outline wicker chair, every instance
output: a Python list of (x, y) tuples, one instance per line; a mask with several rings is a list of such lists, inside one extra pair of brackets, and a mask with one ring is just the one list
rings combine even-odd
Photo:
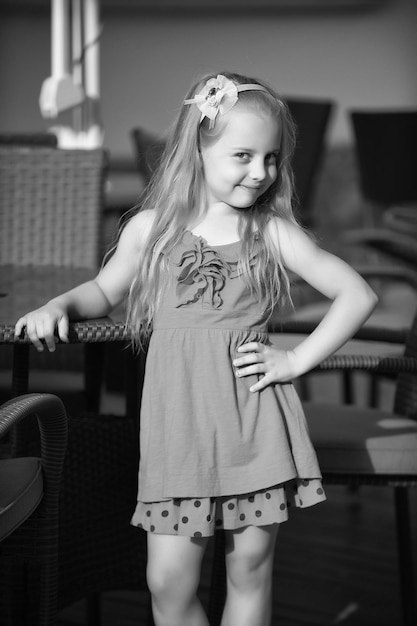
[(376, 210), (384, 211), (391, 206), (405, 204), (417, 201), (417, 182), (415, 174), (415, 164), (417, 157), (417, 110), (401, 110), (389, 109), (359, 110), (355, 109), (350, 112), (353, 130), (355, 137), (360, 179), (364, 198), (374, 206)]
[[(103, 194), (107, 159), (104, 150), (64, 150), (38, 145), (0, 145), (0, 265), (6, 268), (37, 267), (71, 268), (75, 271), (89, 270), (92, 277), (101, 263), (101, 237)], [(53, 354), (45, 353), (32, 354), (32, 370), (82, 371), (84, 361), (82, 347), (70, 345), (69, 350)], [(37, 274), (34, 270), (32, 283), (27, 288), (34, 293), (58, 293), (64, 289), (59, 283), (49, 286), (35, 280)], [(0, 369), (11, 369), (11, 354), (2, 350), (0, 357)], [(66, 403), (65, 396), (61, 388), (56, 388), (56, 392)], [(45, 385), (39, 384), (33, 391), (45, 389)], [(77, 402), (83, 397), (81, 388)]]
[[(355, 405), (317, 403), (313, 401), (304, 403), (312, 441), (317, 452), (324, 479), (326, 483), (353, 485), (377, 485), (393, 487), (395, 495), (399, 568), (404, 626), (411, 626), (416, 623), (415, 584), (413, 569), (413, 556), (415, 552), (412, 545), (408, 505), (408, 488), (417, 486), (417, 314), (406, 338), (404, 355), (395, 357), (350, 355), (346, 356), (334, 356), (324, 361), (317, 369), (323, 371), (363, 371), (372, 372), (376, 375), (395, 375), (397, 379), (394, 405), (392, 410), (360, 407)], [(395, 329), (361, 330), (356, 337), (382, 342), (395, 341)], [(294, 325), (288, 325), (286, 330), (294, 333)], [(272, 328), (271, 332), (279, 332), (279, 328)]]
[[(358, 245), (368, 250), (369, 262), (354, 266), (375, 288), (380, 298), (380, 304), (367, 322), (367, 326), (396, 326), (409, 327), (417, 298), (412, 295), (417, 292), (417, 178), (415, 174), (415, 164), (417, 160), (417, 111), (403, 111), (385, 110), (365, 111), (355, 110), (350, 113), (355, 142), (355, 152), (358, 168), (360, 188), (368, 221), (371, 227), (345, 231), (340, 236), (340, 244), (350, 246), (353, 258)], [(293, 317), (301, 322), (312, 321), (318, 323), (328, 308), (328, 303), (317, 302), (300, 308)], [(373, 407), (378, 401), (378, 378), (370, 372), (369, 402)], [(391, 296), (399, 291), (408, 293), (409, 307), (399, 306)], [(343, 372), (346, 398), (350, 393), (350, 371)], [(307, 384), (303, 386), (307, 395)]]
[[(77, 600), (86, 599), (86, 615), (88, 626), (99, 626), (101, 622), (101, 592), (108, 590), (129, 589), (141, 590), (148, 602), (149, 610), (146, 616), (147, 623), (152, 624), (150, 601), (145, 578), (146, 564), (146, 533), (130, 526), (130, 519), (136, 503), (139, 447), (138, 442), (139, 432), (138, 421), (144, 362), (142, 355), (135, 357), (131, 350), (123, 349), (124, 378), (127, 389), (125, 415), (118, 416), (87, 412), (68, 416), (68, 443), (60, 492), (59, 583), (58, 609), (63, 609)], [(119, 342), (121, 348), (130, 343), (124, 323), (116, 323), (107, 318), (70, 323), (69, 339), (71, 343), (82, 343), (86, 345), (107, 345), (111, 342)], [(14, 389), (21, 394), (27, 385), (28, 351), (32, 348), (26, 335), (15, 342), (13, 325), (3, 325), (0, 331), (0, 341), (19, 349), (14, 364)], [(17, 429), (15, 450), (20, 455), (37, 454), (38, 443), (33, 430), (27, 423)], [(66, 351), (70, 346), (66, 344), (56, 351)]]
[[(351, 355), (339, 355), (327, 358), (315, 371), (371, 371), (377, 374), (395, 374), (397, 378), (394, 406), (392, 410), (370, 409), (352, 405), (308, 402), (304, 403), (311, 439), (316, 450), (325, 483), (348, 485), (355, 488), (359, 485), (378, 485), (394, 488), (395, 500), (400, 588), (403, 611), (402, 626), (415, 626), (417, 619), (415, 593), (415, 576), (413, 559), (416, 554), (411, 535), (408, 489), (417, 486), (417, 314), (408, 335), (403, 356), (394, 357)], [(211, 626), (221, 626), (221, 605), (225, 597), (224, 535), (218, 534), (213, 575), (214, 601), (210, 607), (212, 616)], [(374, 330), (358, 332), (358, 338), (389, 342), (395, 341), (396, 332), (391, 329)], [(289, 323), (284, 326), (271, 326), (270, 333), (300, 333), (304, 330), (297, 324)]]
[[(130, 526), (130, 519), (136, 503), (138, 458), (138, 436), (136, 420), (126, 416), (85, 413), (68, 419), (68, 442), (59, 494), (59, 545), (55, 545), (54, 556), (60, 561), (54, 576), (59, 585), (55, 592), (55, 610), (59, 611), (79, 600), (87, 599), (86, 623), (98, 626), (101, 622), (100, 594), (107, 590), (128, 589), (141, 590), (149, 600), (148, 624), (152, 624), (150, 602), (146, 582), (146, 533)], [(33, 455), (38, 453), (38, 444), (30, 424), (17, 425), (14, 450), (15, 455)], [(31, 626), (38, 624), (35, 603), (38, 591), (32, 579), (27, 590), (28, 606), (25, 617), (27, 622), (20, 616), (19, 626), (27, 623)], [(56, 623), (52, 621), (39, 622), (43, 625)], [(56, 533), (58, 538), (58, 525), (55, 519)]]
[(103, 150), (64, 150), (38, 146), (0, 145), (0, 265), (46, 265), (97, 268), (101, 260), (99, 256), (101, 218), (103, 198), (103, 189), (106, 157)]
[[(10, 455), (0, 461), (0, 583), (2, 591), (0, 595), (0, 613), (3, 626), (11, 624), (51, 626), (55, 623), (57, 611), (59, 493), (67, 439), (67, 420), (65, 410), (59, 398), (49, 394), (29, 394), (15, 398), (0, 407), (0, 438), (11, 432)], [(39, 425), (41, 441), (41, 458), (27, 456), (18, 458), (20, 445), (15, 437), (18, 429), (26, 429), (35, 416)], [(27, 588), (26, 578), (31, 581), (32, 589)], [(39, 440), (39, 431), (33, 438)], [(23, 564), (28, 570), (22, 570)]]
[(327, 100), (287, 97), (286, 102), (297, 127), (297, 142), (292, 164), (295, 180), (296, 193), (298, 202), (298, 219), (304, 224), (310, 226), (314, 225), (314, 217), (312, 213), (312, 206), (313, 196), (316, 180), (319, 173), (325, 148), (325, 141), (326, 133), (334, 106), (334, 102)]
[(88, 624), (101, 624), (100, 592), (119, 589), (133, 589), (144, 592), (149, 601), (148, 624), (152, 623), (149, 598), (146, 582), (146, 534), (130, 525), (137, 495), (138, 437), (135, 420), (126, 417), (89, 413), (69, 419), (68, 453), (65, 461), (60, 503), (60, 546), (58, 607), (63, 608), (83, 598), (88, 598)]
[(370, 227), (348, 232), (345, 236), (346, 243), (363, 245), (372, 250), (376, 250), (389, 260), (416, 271), (417, 257), (415, 242), (417, 230), (417, 178), (415, 174), (415, 164), (417, 160), (417, 110), (380, 110), (352, 110), (350, 115), (355, 139), (355, 144), (361, 190), (363, 198), (370, 211), (372, 218)]

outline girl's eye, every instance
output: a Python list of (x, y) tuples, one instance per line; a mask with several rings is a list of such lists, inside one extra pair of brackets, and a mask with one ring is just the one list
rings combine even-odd
[(240, 152), (235, 154), (235, 157), (239, 160), (243, 162), (248, 162), (250, 159), (250, 157), (248, 153), (242, 152)]

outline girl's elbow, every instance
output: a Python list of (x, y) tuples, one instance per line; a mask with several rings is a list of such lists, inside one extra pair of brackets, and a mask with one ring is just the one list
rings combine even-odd
[(379, 301), (379, 298), (375, 291), (366, 283), (364, 291), (363, 298), (364, 307), (369, 311), (370, 315), (376, 307)]

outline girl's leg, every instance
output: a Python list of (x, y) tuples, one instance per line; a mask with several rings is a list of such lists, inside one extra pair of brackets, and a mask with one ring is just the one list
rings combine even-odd
[(148, 533), (148, 551), (147, 580), (152, 599), (152, 604), (155, 626), (208, 626), (208, 622), (200, 602), (196, 594), (200, 579), (201, 566), (208, 538), (193, 538), (175, 535), (165, 535)]
[(227, 598), (221, 626), (267, 626), (271, 623), (272, 603), (272, 575), (275, 545), (279, 524), (261, 527), (251, 526), (235, 531), (226, 531)]

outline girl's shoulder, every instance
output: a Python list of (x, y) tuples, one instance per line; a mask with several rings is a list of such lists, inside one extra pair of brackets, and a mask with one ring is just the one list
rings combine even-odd
[(275, 245), (279, 246), (295, 237), (306, 235), (305, 230), (296, 223), (282, 217), (272, 216), (269, 220), (266, 227), (268, 233)]
[(140, 210), (131, 217), (129, 219), (127, 222), (126, 227), (128, 226), (132, 228), (140, 228), (142, 229), (151, 228), (154, 222), (155, 218), (155, 212), (151, 209), (147, 209), (145, 210)]
[(145, 245), (150, 234), (155, 217), (155, 212), (149, 209), (138, 212), (129, 219), (124, 226), (121, 235), (121, 239), (128, 241), (130, 240), (138, 246)]
[(309, 233), (301, 226), (296, 223), (281, 217), (274, 216), (268, 221), (267, 228), (270, 237), (280, 257), (287, 266), (291, 267), (297, 258), (304, 258), (308, 255), (312, 255), (317, 249), (317, 245)]

